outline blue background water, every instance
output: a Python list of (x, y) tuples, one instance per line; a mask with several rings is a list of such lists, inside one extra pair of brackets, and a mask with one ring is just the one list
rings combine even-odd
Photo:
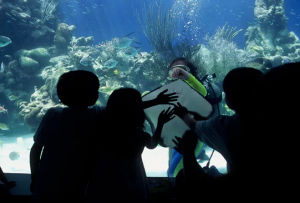
[[(141, 15), (143, 7), (155, 2), (155, 0), (70, 0), (61, 0), (59, 6), (60, 18), (69, 24), (74, 24), (76, 28), (75, 36), (94, 36), (94, 45), (106, 40), (110, 40), (115, 37), (122, 37), (135, 31), (136, 41), (142, 42), (141, 51), (151, 51), (152, 49), (146, 38), (144, 36), (135, 17), (134, 10), (137, 10)], [(198, 26), (201, 28), (197, 34), (197, 37), (193, 36), (188, 36), (189, 39), (200, 43), (203, 42), (203, 37), (208, 33), (213, 34), (216, 29), (228, 22), (229, 25), (238, 29), (243, 29), (242, 34), (238, 35), (235, 40), (239, 47), (243, 48), (245, 44), (244, 34), (250, 22), (254, 22), (254, 12), (255, 0), (198, 0), (200, 7), (200, 12), (198, 12), (197, 24), (190, 24), (190, 26)], [(285, 6), (286, 14), (288, 18), (288, 27), (289, 31), (294, 31), (300, 37), (300, 0), (285, 0)], [(163, 3), (169, 7), (171, 7), (173, 0), (164, 0)], [(190, 21), (191, 17), (186, 16), (184, 24)], [(189, 0), (177, 0), (183, 2), (189, 2)], [(295, 15), (291, 15), (291, 11), (295, 13)], [(186, 31), (186, 35), (191, 34)]]

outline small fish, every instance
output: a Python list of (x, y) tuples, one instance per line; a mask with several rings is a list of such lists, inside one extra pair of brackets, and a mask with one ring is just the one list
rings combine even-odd
[(3, 147), (3, 142), (4, 141), (0, 140), (0, 151), (2, 151)]
[(25, 113), (29, 113), (31, 111), (29, 109), (25, 109), (24, 111)]
[(108, 68), (109, 69), (115, 68), (117, 65), (118, 63), (119, 62), (113, 59), (109, 59), (109, 60), (105, 62), (104, 67)]
[(114, 40), (114, 45), (116, 49), (124, 49), (129, 47), (134, 40), (135, 39), (131, 39), (129, 38), (126, 37), (119, 39), (115, 41)]
[(19, 97), (12, 95), (10, 97), (9, 95), (9, 100), (12, 101), (14, 101), (18, 99)]
[(9, 130), (9, 128), (6, 124), (2, 123), (0, 123), (0, 129), (3, 130)]
[(4, 47), (10, 44), (11, 43), (13, 42), (11, 41), (10, 38), (4, 36), (0, 36), (0, 48)]
[(118, 75), (118, 70), (116, 70), (115, 69), (114, 74)]
[(85, 66), (89, 66), (90, 64), (96, 60), (96, 55), (95, 58), (93, 56), (96, 54), (89, 54), (89, 55), (84, 57), (80, 60), (80, 64), (84, 65)]
[(133, 57), (137, 55), (136, 54), (138, 53), (138, 50), (134, 49), (136, 48), (130, 47), (128, 48), (124, 51), (124, 54), (129, 57)]
[(5, 66), (3, 62), (1, 64), (0, 72), (4, 72), (5, 70)]
[(9, 158), (13, 161), (17, 160), (21, 157), (20, 156), (19, 152), (16, 152), (14, 151), (9, 154)]

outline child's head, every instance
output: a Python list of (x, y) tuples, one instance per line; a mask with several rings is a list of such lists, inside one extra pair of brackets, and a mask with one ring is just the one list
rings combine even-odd
[(248, 68), (243, 67), (239, 68), (236, 68), (230, 71), (225, 77), (223, 83), (223, 87), (225, 94), (225, 99), (228, 106), (230, 108), (238, 113), (241, 113), (247, 111), (253, 106), (256, 99), (256, 93), (258, 81), (262, 77), (263, 73), (259, 70), (252, 68)]
[(65, 73), (61, 75), (58, 81), (57, 88), (57, 94), (61, 102), (65, 105), (76, 108), (86, 108), (90, 106), (94, 105), (98, 98), (98, 90), (100, 86), (98, 77), (94, 74), (88, 71), (80, 70), (75, 70), (77, 71), (72, 71)]
[(110, 96), (107, 103), (106, 112), (107, 117), (106, 118), (110, 121), (108, 122), (113, 122), (113, 120), (118, 120), (122, 126), (126, 126), (129, 128), (139, 128), (144, 129), (145, 115), (143, 108), (142, 100), (141, 95), (137, 90), (130, 88), (121, 88), (116, 90), (110, 95)]

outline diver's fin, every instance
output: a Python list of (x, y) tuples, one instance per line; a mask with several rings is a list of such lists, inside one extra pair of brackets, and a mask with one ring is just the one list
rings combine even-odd
[(133, 34), (134, 33), (136, 32), (132, 32), (124, 36), (124, 38), (129, 36)]

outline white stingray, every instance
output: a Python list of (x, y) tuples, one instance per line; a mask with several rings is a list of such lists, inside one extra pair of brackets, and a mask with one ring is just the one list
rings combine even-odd
[[(149, 93), (143, 96), (142, 99), (144, 101), (150, 100), (156, 98), (158, 94), (167, 89), (169, 91), (165, 94), (173, 93), (177, 93), (178, 97), (178, 102), (180, 102), (182, 106), (184, 106), (190, 111), (194, 111), (207, 118), (213, 111), (213, 107), (202, 95), (192, 88), (185, 82), (181, 80), (175, 80), (175, 81), (156, 89)], [(186, 125), (181, 119), (176, 116), (174, 119), (164, 125), (161, 137), (162, 137), (166, 146), (170, 147), (174, 147), (174, 143), (173, 143), (172, 139), (175, 139), (175, 136), (182, 137), (185, 131), (189, 129)], [(146, 109), (145, 112), (152, 122), (156, 129), (159, 114), (164, 110), (171, 106), (173, 109), (173, 105), (159, 105)]]

